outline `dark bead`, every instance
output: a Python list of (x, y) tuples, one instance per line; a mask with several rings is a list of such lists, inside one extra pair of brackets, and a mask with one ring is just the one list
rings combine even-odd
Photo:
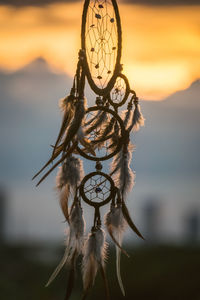
[(97, 19), (101, 19), (101, 15), (99, 14), (95, 14), (95, 16)]
[(99, 162), (96, 163), (96, 168), (97, 170), (101, 170), (102, 168), (102, 164)]
[(99, 187), (96, 187), (95, 190), (96, 193), (98, 193), (102, 191), (103, 190)]

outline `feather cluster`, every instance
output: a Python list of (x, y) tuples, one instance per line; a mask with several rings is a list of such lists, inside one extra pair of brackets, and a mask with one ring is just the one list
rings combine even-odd
[(87, 294), (89, 289), (93, 286), (97, 272), (99, 268), (103, 271), (104, 271), (104, 263), (106, 256), (106, 250), (107, 246), (105, 240), (105, 235), (102, 229), (98, 228), (97, 228), (92, 231), (90, 235), (89, 235), (84, 248), (84, 253), (82, 265), (83, 283), (84, 291), (84, 295), (86, 295)]
[(117, 186), (121, 192), (124, 197), (133, 186), (134, 184), (134, 174), (130, 167), (131, 160), (132, 156), (132, 152), (134, 148), (131, 144), (127, 145), (123, 145), (123, 146), (120, 152), (116, 155), (111, 164), (111, 175), (114, 175), (114, 180)]
[(78, 158), (71, 156), (70, 156), (66, 158), (61, 167), (59, 167), (58, 173), (56, 179), (56, 186), (60, 194), (60, 202), (61, 208), (65, 217), (67, 221), (69, 221), (68, 206), (68, 201), (70, 194), (75, 195), (77, 187), (82, 179), (84, 175), (83, 165), (82, 161)]
[(89, 128), (87, 129), (86, 130), (86, 134), (88, 134), (92, 132), (94, 130), (102, 125), (105, 125), (107, 122), (107, 113), (108, 112), (104, 111), (102, 112), (95, 117), (91, 123)]
[(84, 98), (80, 98), (82, 99), (78, 99), (75, 105), (74, 117), (67, 131), (66, 136), (64, 139), (63, 145), (63, 149), (67, 149), (66, 148), (73, 139), (77, 133), (84, 120), (86, 109), (86, 99)]

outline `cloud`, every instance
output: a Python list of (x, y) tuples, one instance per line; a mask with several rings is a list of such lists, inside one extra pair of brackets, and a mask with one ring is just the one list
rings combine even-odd
[[(121, 0), (118, 2), (130, 3), (134, 4), (155, 5), (198, 5), (200, 4), (200, 0), (189, 0), (191, 1), (185, 0)], [(70, 3), (81, 1), (79, 0), (33, 0), (0, 0), (0, 6), (1, 4), (5, 5), (22, 6), (39, 6), (46, 5), (51, 3), (62, 2), (72, 2)]]

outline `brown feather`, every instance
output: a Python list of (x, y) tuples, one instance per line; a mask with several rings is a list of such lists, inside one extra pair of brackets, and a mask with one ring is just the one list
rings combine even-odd
[(77, 146), (77, 142), (74, 142), (74, 144), (69, 149), (66, 154), (62, 156), (60, 160), (54, 165), (53, 165), (51, 169), (46, 173), (45, 174), (40, 180), (37, 184), (36, 186), (40, 186), (39, 185), (56, 167), (66, 159), (64, 158), (67, 158), (73, 151)]
[(73, 255), (71, 263), (69, 276), (68, 280), (67, 289), (65, 297), (65, 300), (68, 300), (70, 297), (74, 286), (75, 272), (76, 263), (77, 255), (76, 250)]
[(114, 236), (111, 228), (109, 227), (111, 226), (107, 226), (107, 229), (110, 236), (114, 242), (120, 249), (127, 257), (130, 257), (128, 253), (122, 248)]
[(145, 240), (141, 233), (140, 232), (137, 228), (135, 224), (133, 222), (131, 218), (128, 210), (124, 201), (122, 201), (122, 210), (124, 217), (126, 221), (130, 227), (138, 236), (144, 240)]
[(85, 115), (85, 99), (79, 99), (77, 103), (76, 104), (75, 112), (73, 121), (72, 121), (67, 133), (66, 138), (65, 136), (63, 148), (65, 149), (72, 140), (77, 133), (82, 123), (83, 119)]
[(40, 169), (38, 173), (36, 173), (32, 179), (33, 181), (44, 169), (56, 159), (62, 151), (62, 148), (61, 148), (59, 149), (53, 154), (49, 160), (50, 161), (46, 161), (48, 162)]
[(68, 204), (68, 200), (70, 193), (70, 189), (69, 185), (65, 185), (61, 190), (60, 199), (60, 205), (63, 213), (68, 223), (69, 223), (69, 219)]
[(106, 296), (106, 300), (110, 300), (110, 295), (109, 290), (107, 277), (103, 266), (104, 265), (100, 264), (100, 270), (103, 280), (105, 288)]

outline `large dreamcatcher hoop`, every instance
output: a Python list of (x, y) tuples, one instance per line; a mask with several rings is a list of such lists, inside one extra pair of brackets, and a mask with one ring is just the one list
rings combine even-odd
[(122, 41), (121, 24), (118, 8), (117, 4), (115, 0), (98, 1), (94, 0), (86, 0), (84, 6), (82, 20), (82, 31), (81, 36), (82, 48), (85, 52), (85, 56), (84, 65), (88, 81), (92, 90), (97, 94), (102, 96), (108, 94), (113, 86), (116, 78), (121, 69), (120, 61), (121, 57), (121, 45)]
[[(144, 119), (140, 110), (139, 101), (135, 91), (131, 89), (127, 78), (122, 72), (121, 58), (122, 38), (120, 17), (116, 0), (85, 0), (82, 17), (81, 48), (79, 52), (77, 67), (70, 94), (61, 100), (60, 105), (63, 115), (62, 123), (55, 143), (52, 147), (52, 154), (49, 160), (33, 178), (35, 178), (48, 167), (48, 171), (39, 179), (38, 185), (59, 165), (56, 181), (56, 186), (59, 193), (61, 209), (69, 227), (69, 232), (64, 257), (48, 281), (47, 286), (53, 281), (64, 265), (69, 267), (69, 277), (65, 300), (70, 298), (74, 283), (77, 258), (82, 255), (82, 263), (83, 291), (82, 300), (86, 299), (88, 293), (94, 282), (98, 269), (101, 273), (106, 291), (106, 300), (110, 299), (108, 285), (105, 270), (106, 247), (105, 234), (102, 223), (101, 212), (101, 207), (111, 204), (104, 219), (104, 226), (117, 248), (117, 277), (122, 294), (126, 295), (124, 289), (120, 273), (120, 253), (128, 254), (122, 247), (122, 237), (127, 225), (141, 238), (143, 237), (131, 219), (125, 200), (134, 183), (134, 174), (130, 166), (133, 149), (130, 140), (130, 134), (144, 124)], [(82, 206), (82, 202), (92, 207), (94, 212), (93, 225), (90, 233), (85, 239), (85, 223)], [(86, 78), (96, 97), (96, 106), (87, 108), (87, 101), (85, 97), (85, 82)], [(85, 176), (81, 157), (87, 160), (96, 162), (96, 170)], [(112, 158), (108, 174), (102, 171), (104, 162)], [(127, 109), (119, 114), (117, 109), (127, 103), (130, 94), (131, 96), (127, 105)]]

